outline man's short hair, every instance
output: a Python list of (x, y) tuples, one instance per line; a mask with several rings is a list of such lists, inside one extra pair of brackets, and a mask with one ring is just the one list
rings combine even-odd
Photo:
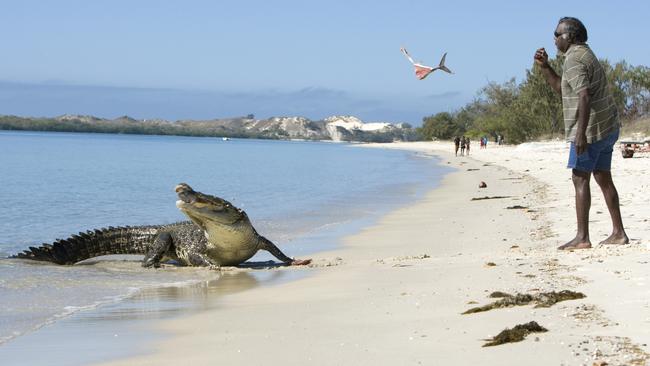
[(573, 17), (564, 17), (559, 20), (558, 24), (564, 23), (566, 31), (569, 37), (569, 41), (572, 43), (583, 43), (587, 41), (588, 37), (586, 28), (582, 22), (578, 19)]

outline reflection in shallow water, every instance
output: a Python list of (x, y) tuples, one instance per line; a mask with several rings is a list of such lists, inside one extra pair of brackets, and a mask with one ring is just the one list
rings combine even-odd
[(77, 318), (81, 321), (125, 320), (152, 319), (163, 319), (178, 315), (217, 308), (221, 300), (224, 296), (252, 289), (260, 285), (272, 285), (298, 279), (307, 275), (307, 271), (291, 269), (261, 270), (243, 270), (237, 269), (232, 271), (215, 272), (218, 277), (189, 285), (169, 286), (145, 289), (123, 302), (98, 311), (92, 311), (85, 315), (81, 313)]
[[(210, 278), (197, 283), (144, 289), (124, 301), (77, 313), (71, 317), (45, 327), (40, 330), (15, 339), (0, 346), (0, 357), (3, 365), (83, 365), (151, 351), (150, 344), (166, 335), (155, 331), (155, 321), (217, 308), (221, 300), (226, 296), (253, 289), (259, 286), (275, 285), (302, 278), (310, 273), (310, 270), (294, 268), (277, 268), (268, 270), (233, 269), (220, 272), (210, 272)], [(137, 344), (140, 348), (134, 349)]]
[[(97, 321), (106, 320), (161, 319), (180, 314), (209, 309), (215, 307), (219, 300), (219, 296), (235, 293), (254, 288), (259, 283), (254, 274), (243, 272), (229, 274), (220, 274), (217, 278), (196, 283), (191, 285), (169, 286), (142, 290), (127, 301), (114, 309), (107, 309), (94, 315), (92, 320)], [(84, 321), (90, 320), (86, 316)]]

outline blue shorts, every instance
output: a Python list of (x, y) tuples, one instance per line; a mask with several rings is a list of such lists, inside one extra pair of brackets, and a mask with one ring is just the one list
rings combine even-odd
[(568, 168), (574, 169), (586, 172), (592, 172), (596, 170), (603, 171), (610, 171), (614, 143), (615, 144), (618, 139), (619, 135), (619, 130), (617, 130), (608, 135), (604, 138), (588, 145), (587, 151), (583, 152), (581, 155), (577, 155), (574, 142), (571, 142), (568, 164)]

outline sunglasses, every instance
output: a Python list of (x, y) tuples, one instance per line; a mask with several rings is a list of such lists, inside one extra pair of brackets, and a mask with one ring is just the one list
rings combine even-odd
[(563, 35), (568, 33), (564, 32), (566, 33), (559, 33), (555, 31), (554, 33), (554, 37), (557, 38), (561, 37)]

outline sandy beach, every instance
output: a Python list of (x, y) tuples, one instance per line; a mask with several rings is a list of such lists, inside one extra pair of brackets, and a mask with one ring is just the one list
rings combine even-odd
[[(575, 219), (572, 182), (566, 165), (567, 145), (562, 142), (542, 142), (480, 150), (475, 142), (470, 157), (454, 157), (450, 142), (417, 142), (368, 145), (361, 147), (406, 149), (427, 155), (437, 155), (456, 171), (446, 176), (439, 187), (414, 204), (387, 214), (375, 225), (345, 239), (341, 249), (316, 254), (310, 267), (282, 268), (271, 271), (306, 271), (308, 275), (298, 280), (222, 296), (216, 309), (160, 322), (155, 331), (170, 335), (160, 342), (142, 345), (143, 355), (104, 364), (109, 365), (212, 365), (216, 364), (327, 365), (644, 365), (650, 363), (650, 208), (649, 154), (623, 160), (617, 150), (614, 155), (613, 174), (620, 195), (624, 224), (632, 243), (622, 246), (597, 246), (612, 230), (608, 213), (597, 185), (592, 181), (591, 238), (595, 248), (570, 252), (556, 251), (556, 247), (574, 237)], [(500, 299), (488, 297), (495, 291), (533, 295), (566, 290), (584, 293), (584, 298), (559, 302), (549, 307), (535, 307), (535, 302), (469, 314), (461, 314), (471, 308), (485, 305)], [(484, 343), (504, 329), (534, 321), (549, 331), (529, 334), (523, 341), (483, 348)], [(239, 269), (223, 273), (236, 275)], [(478, 188), (482, 180), (488, 188)]]

